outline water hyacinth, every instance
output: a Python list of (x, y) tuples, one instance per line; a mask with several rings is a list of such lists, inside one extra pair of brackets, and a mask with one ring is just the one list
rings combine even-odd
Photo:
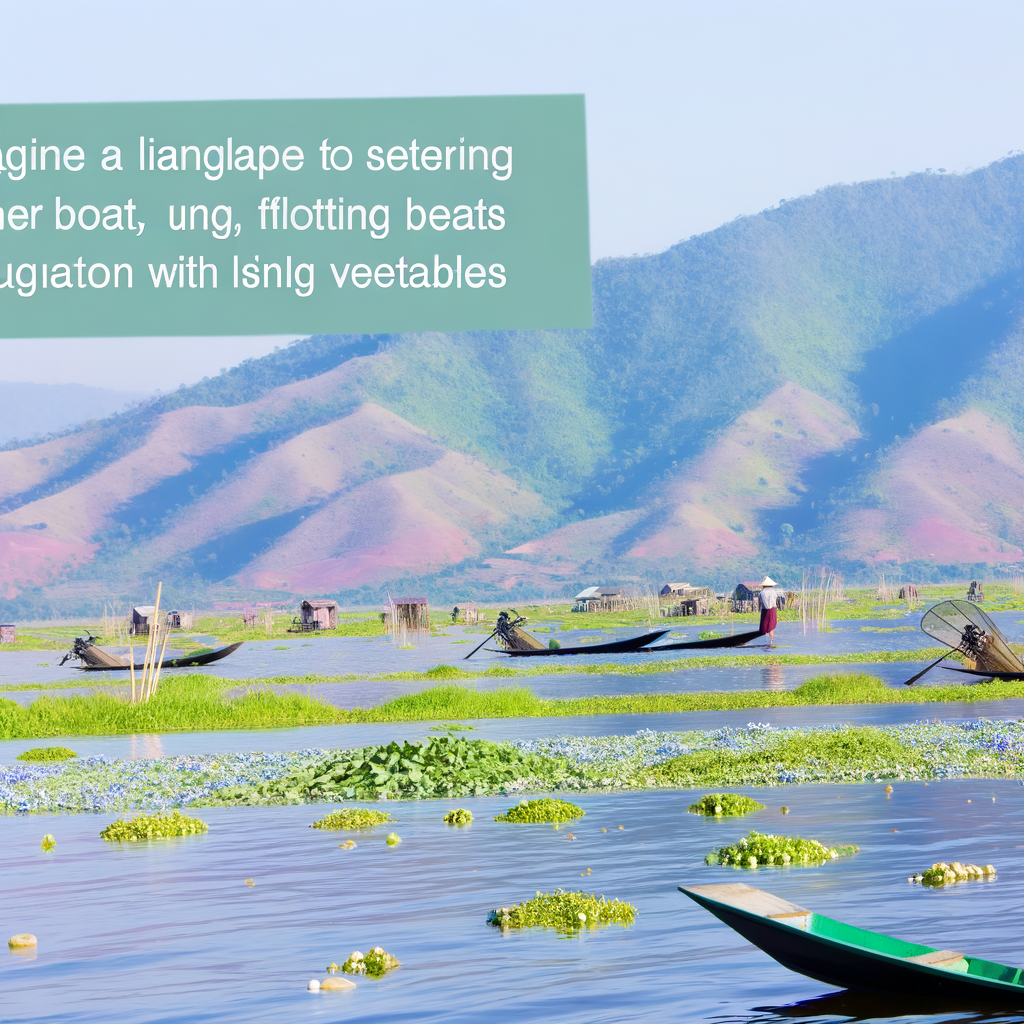
[(62, 761), (77, 758), (77, 754), (68, 748), (61, 746), (48, 746), (50, 747), (33, 748), (17, 755), (17, 760), (29, 762), (41, 762)]
[(837, 858), (857, 852), (857, 846), (828, 847), (817, 841), (788, 836), (764, 834), (752, 830), (748, 836), (731, 845), (712, 850), (705, 858), (705, 863), (711, 865), (727, 865), (743, 868), (755, 868), (761, 866), (815, 866)]
[(635, 921), (636, 910), (631, 904), (587, 893), (558, 890), (553, 893), (543, 894), (538, 891), (535, 898), (517, 905), (496, 908), (488, 915), (488, 922), (504, 931), (514, 928), (533, 927), (547, 927), (563, 933), (574, 933), (582, 929), (614, 924), (629, 926)]
[(186, 816), (175, 810), (171, 815), (138, 815), (130, 819), (120, 819), (110, 824), (100, 832), (100, 837), (108, 841), (124, 841), (133, 842), (157, 838), (165, 838), (204, 833), (208, 828), (207, 824), (200, 819)]
[[(371, 949), (365, 956), (359, 951), (353, 951), (340, 968), (343, 972), (353, 974), (363, 974), (369, 977), (381, 977), (387, 971), (396, 968), (400, 965), (398, 960), (386, 952), (382, 947), (378, 946)], [(334, 974), (339, 965), (333, 964), (328, 967), (328, 972)]]
[(751, 798), (737, 794), (723, 793), (706, 795), (688, 808), (688, 812), (708, 816), (739, 816), (765, 809), (764, 805)]
[(472, 823), (473, 815), (468, 809), (462, 808), (457, 808), (447, 813), (443, 819), (444, 823), (451, 825), (462, 826)]
[(341, 808), (314, 822), (309, 827), (319, 829), (342, 830), (356, 830), (369, 828), (379, 824), (390, 822), (394, 820), (391, 814), (379, 810), (353, 807), (354, 808)]
[(991, 865), (980, 866), (953, 861), (955, 862), (937, 862), (925, 871), (912, 877), (912, 881), (919, 882), (925, 886), (938, 887), (963, 881), (984, 879), (993, 880), (996, 874), (995, 868)]
[(494, 820), (500, 822), (527, 823), (556, 823), (574, 820), (585, 815), (584, 811), (576, 805), (566, 801), (545, 798), (533, 800), (524, 800), (510, 808), (505, 813), (495, 816)]

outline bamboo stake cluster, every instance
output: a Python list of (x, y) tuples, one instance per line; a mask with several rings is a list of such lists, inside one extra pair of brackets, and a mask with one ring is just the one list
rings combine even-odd
[(827, 611), (830, 600), (833, 604), (842, 601), (845, 596), (844, 580), (841, 574), (834, 573), (822, 567), (817, 585), (812, 588), (808, 586), (808, 572), (804, 571), (801, 590), (801, 620), (805, 629), (809, 620), (820, 629), (827, 628)]
[[(156, 692), (170, 630), (161, 627), (159, 618), (162, 589), (162, 582), (158, 582), (157, 594), (153, 612), (139, 684), (138, 702), (148, 702)], [(134, 652), (134, 644), (129, 644), (129, 653), (131, 702), (136, 704), (136, 678)]]

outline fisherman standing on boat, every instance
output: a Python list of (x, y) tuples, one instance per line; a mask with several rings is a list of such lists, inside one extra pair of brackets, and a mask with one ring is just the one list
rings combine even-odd
[(775, 582), (770, 576), (766, 576), (762, 582), (762, 588), (759, 594), (760, 620), (759, 632), (763, 635), (767, 634), (769, 638), (769, 647), (774, 647), (774, 631), (777, 625), (777, 604), (780, 594)]

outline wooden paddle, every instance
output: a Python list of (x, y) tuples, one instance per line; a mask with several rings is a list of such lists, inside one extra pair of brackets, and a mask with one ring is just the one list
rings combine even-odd
[(957, 651), (951, 649), (949, 652), (929, 665), (923, 670), (908, 680), (904, 681), (904, 685), (911, 685), (913, 684), (929, 671), (941, 662)]
[(497, 629), (467, 655), (465, 657), (463, 660), (467, 660), (495, 636), (497, 632)]

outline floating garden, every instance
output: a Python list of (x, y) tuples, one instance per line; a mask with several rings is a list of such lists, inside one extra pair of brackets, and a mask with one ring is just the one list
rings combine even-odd
[(342, 808), (312, 823), (310, 828), (336, 830), (360, 830), (370, 828), (376, 825), (394, 821), (393, 816), (386, 812), (373, 809), (354, 808)]
[(174, 757), (140, 760), (87, 757), (66, 761), (20, 762), (0, 767), (0, 812), (71, 811), (110, 812), (231, 805), (288, 804), (352, 800), (442, 798), (672, 788), (698, 788), (953, 778), (1003, 778), (1024, 776), (1024, 722), (983, 720), (876, 727), (832, 726), (802, 729), (781, 729), (759, 724), (699, 732), (658, 732), (643, 730), (628, 736), (555, 738), (507, 743), (436, 735), (420, 743), (398, 742), (350, 750)]
[(585, 815), (585, 811), (577, 805), (558, 799), (543, 798), (532, 800), (524, 800), (509, 809), (505, 813), (495, 816), (494, 821), (520, 823), (557, 823), (574, 820)]
[(753, 799), (743, 795), (727, 793), (706, 795), (688, 808), (688, 812), (711, 817), (732, 816), (740, 816), (764, 809), (764, 805)]
[(123, 841), (134, 842), (158, 838), (167, 838), (204, 833), (209, 828), (205, 822), (197, 818), (183, 815), (177, 811), (167, 815), (138, 815), (130, 819), (123, 818), (110, 824), (100, 832), (100, 838), (109, 841)]

